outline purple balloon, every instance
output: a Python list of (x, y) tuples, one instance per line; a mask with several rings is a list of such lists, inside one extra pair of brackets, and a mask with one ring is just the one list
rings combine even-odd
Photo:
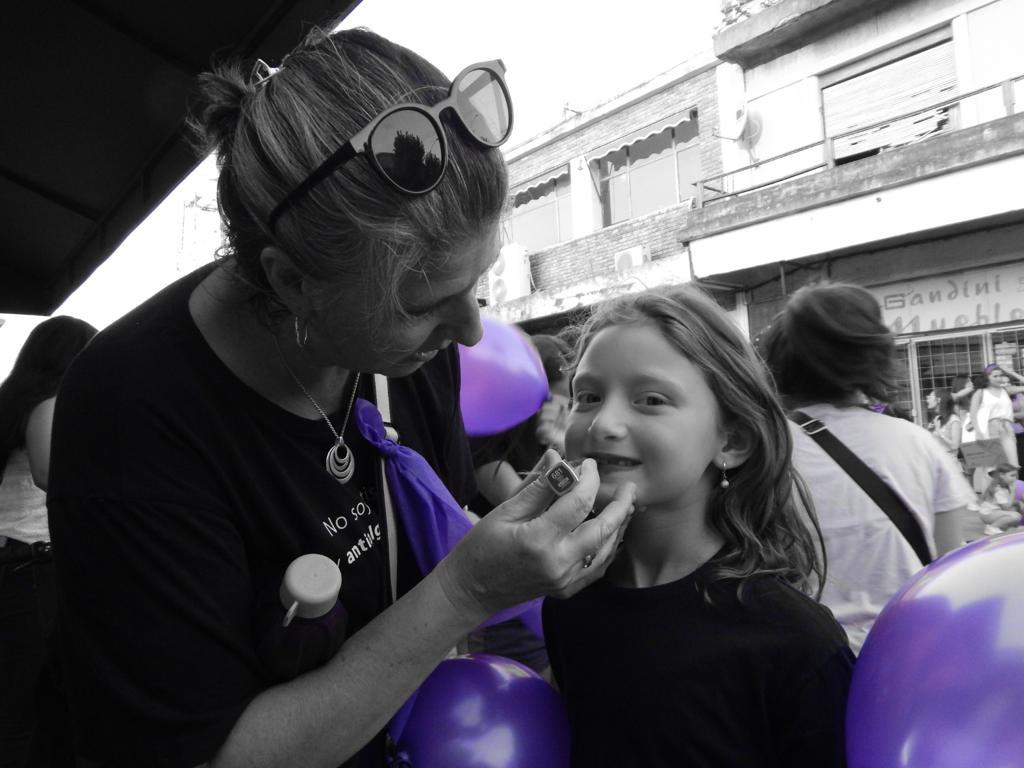
[(1020, 588), (1024, 565), (1024, 532), (981, 539), (948, 554), (917, 574), (890, 600), (874, 624), (855, 667), (847, 711), (847, 754), (850, 768), (964, 768), (968, 766), (1024, 767), (1024, 730), (1020, 726), (1024, 703), (1024, 589)]
[(548, 383), (539, 354), (525, 333), (516, 327), (485, 315), (481, 317), (484, 332), (481, 341), (473, 347), (459, 346), (462, 381), (460, 395), (461, 408), (467, 433), (472, 436), (490, 435), (504, 431), (524, 421), (538, 411), (549, 395)]
[(569, 729), (567, 717), (559, 694), (533, 670), (511, 659), (483, 654), (456, 657), (443, 661), (419, 688), (404, 723), (391, 731), (397, 745), (398, 765), (407, 765), (411, 768), (567, 768), (569, 764)]

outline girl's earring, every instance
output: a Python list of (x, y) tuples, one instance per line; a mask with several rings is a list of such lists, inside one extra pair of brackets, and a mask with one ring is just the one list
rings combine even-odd
[(302, 334), (300, 334), (300, 320), (297, 314), (294, 318), (294, 325), (295, 339), (296, 343), (299, 348), (304, 348), (308, 342), (308, 323), (305, 327)]
[(719, 485), (723, 490), (728, 488), (730, 484), (726, 472), (727, 467), (727, 463), (723, 460), (721, 471), (721, 479)]

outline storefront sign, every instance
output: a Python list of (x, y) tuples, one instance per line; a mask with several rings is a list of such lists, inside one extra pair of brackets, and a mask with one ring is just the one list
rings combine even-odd
[(885, 322), (895, 334), (909, 334), (989, 325), (1014, 321), (1024, 321), (1024, 261), (1000, 267), (962, 272), (939, 277), (931, 277), (906, 283), (892, 284), (871, 289), (881, 305)]

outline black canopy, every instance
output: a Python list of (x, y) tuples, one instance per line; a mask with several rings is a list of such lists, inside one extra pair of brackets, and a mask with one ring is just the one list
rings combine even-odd
[(3, 53), (0, 98), (0, 313), (50, 314), (199, 162), (183, 129), (195, 75), (208, 68), (214, 57), (262, 57), (275, 64), (314, 24), (331, 28), (358, 4), (358, 0), (181, 0), (169, 3), (156, 0), (25, 0), (8, 4), (0, 28), (0, 49)]

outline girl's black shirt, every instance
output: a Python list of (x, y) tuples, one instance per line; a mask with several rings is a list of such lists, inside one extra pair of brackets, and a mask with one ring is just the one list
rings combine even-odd
[(567, 600), (547, 598), (543, 608), (544, 629), (553, 672), (567, 707), (572, 733), (572, 765), (585, 768), (834, 768), (845, 765), (844, 734), (845, 704), (855, 660), (843, 631), (825, 607), (771, 575), (749, 578), (739, 600), (736, 580), (710, 580), (710, 562), (681, 580), (645, 589), (620, 588), (602, 580)]

